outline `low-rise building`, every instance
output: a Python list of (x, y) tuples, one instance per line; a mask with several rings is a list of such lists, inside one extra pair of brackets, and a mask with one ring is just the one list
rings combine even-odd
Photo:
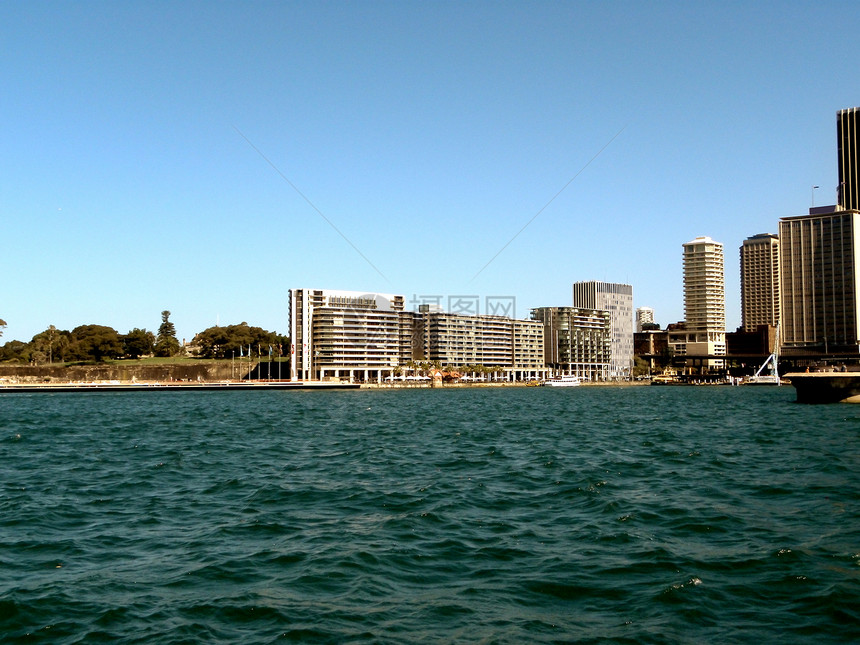
[(291, 376), (292, 380), (338, 380), (382, 382), (413, 369), (416, 360), (429, 361), (453, 369), (467, 365), (495, 368), (498, 375), (506, 380), (523, 380), (545, 376), (543, 325), (538, 321), (516, 320), (502, 316), (451, 314), (422, 306), (419, 312), (405, 311), (403, 295), (320, 289), (291, 289), (290, 294)]
[(545, 371), (543, 360), (543, 326), (535, 321), (517, 320), (502, 316), (488, 315), (468, 315), (434, 311), (423, 305), (415, 316), (416, 355), (447, 368), (455, 369), (470, 366), (497, 368), (497, 372), (504, 375), (505, 380), (522, 380), (541, 377)]
[(656, 329), (654, 330), (645, 330), (634, 334), (634, 355), (647, 362), (650, 371), (653, 373), (663, 370), (670, 365), (673, 352), (670, 353), (668, 339), (669, 335), (668, 331)]

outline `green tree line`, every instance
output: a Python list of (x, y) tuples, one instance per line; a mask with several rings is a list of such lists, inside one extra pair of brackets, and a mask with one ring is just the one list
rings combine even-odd
[[(249, 326), (246, 322), (236, 325), (210, 327), (196, 334), (188, 346), (182, 347), (175, 335), (175, 327), (169, 319), (171, 312), (163, 310), (157, 334), (142, 328), (135, 328), (123, 335), (111, 327), (93, 324), (76, 327), (70, 331), (57, 329), (54, 325), (36, 335), (28, 342), (13, 340), (0, 346), (0, 362), (26, 364), (36, 364), (82, 362), (98, 362), (121, 359), (136, 359), (153, 356), (161, 357), (188, 356), (203, 358), (227, 358), (252, 355), (264, 359), (289, 355), (289, 338), (257, 327)], [(0, 337), (6, 323), (0, 319)]]

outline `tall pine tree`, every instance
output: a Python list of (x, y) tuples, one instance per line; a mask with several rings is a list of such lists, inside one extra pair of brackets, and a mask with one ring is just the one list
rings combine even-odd
[(155, 356), (162, 357), (167, 357), (174, 356), (180, 352), (180, 345), (177, 338), (174, 324), (169, 321), (170, 311), (166, 310), (161, 312), (162, 322), (159, 327), (157, 339), (154, 349)]

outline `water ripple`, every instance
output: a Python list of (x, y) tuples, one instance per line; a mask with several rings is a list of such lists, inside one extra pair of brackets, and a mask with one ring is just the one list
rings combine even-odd
[(0, 631), (4, 642), (253, 643), (438, 643), (677, 643), (732, 642), (837, 643), (860, 641), (860, 406), (798, 406), (789, 388), (608, 388), (306, 392), (0, 396)]

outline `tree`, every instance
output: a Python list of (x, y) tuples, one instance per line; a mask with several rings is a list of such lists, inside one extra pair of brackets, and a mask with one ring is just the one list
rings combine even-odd
[(255, 351), (259, 351), (266, 356), (271, 346), (273, 358), (282, 356), (284, 348), (289, 356), (289, 338), (257, 327), (251, 327), (245, 321), (238, 325), (220, 326), (211, 327), (195, 335), (191, 344), (196, 347), (196, 355), (205, 358), (224, 358), (239, 357), (243, 352), (247, 352), (250, 344)]
[(71, 333), (71, 342), (69, 350), (70, 357), (74, 360), (88, 360), (101, 361), (111, 358), (116, 358), (123, 354), (123, 347), (117, 331), (109, 327), (97, 325), (84, 325), (73, 329)]
[(159, 326), (158, 335), (154, 348), (154, 355), (161, 357), (169, 357), (178, 354), (180, 350), (180, 346), (175, 334), (176, 334), (174, 323), (169, 322), (170, 311), (166, 310), (161, 312), (162, 324)]
[(136, 359), (144, 355), (153, 354), (156, 340), (155, 334), (145, 329), (134, 328), (121, 338), (124, 354), (131, 358)]
[(29, 353), (27, 344), (17, 340), (13, 340), (4, 344), (0, 349), (0, 362), (21, 363), (27, 363), (29, 360)]
[(56, 361), (63, 362), (65, 358), (66, 351), (70, 344), (70, 332), (58, 330), (55, 326), (50, 325), (48, 329), (34, 336), (29, 345), (32, 352), (31, 361), (36, 363), (47, 362), (52, 363)]
[(4, 328), (8, 325), (7, 324), (4, 320), (0, 319), (0, 337), (2, 337)]
[(634, 356), (634, 364), (632, 370), (633, 377), (646, 376), (650, 373), (650, 366), (648, 362), (639, 356)]

